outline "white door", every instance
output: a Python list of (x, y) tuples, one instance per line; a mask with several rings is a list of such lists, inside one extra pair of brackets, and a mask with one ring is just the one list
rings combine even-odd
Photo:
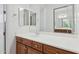
[(0, 54), (4, 53), (4, 35), (3, 34), (4, 30), (4, 26), (3, 13), (3, 6), (4, 5), (0, 4)]

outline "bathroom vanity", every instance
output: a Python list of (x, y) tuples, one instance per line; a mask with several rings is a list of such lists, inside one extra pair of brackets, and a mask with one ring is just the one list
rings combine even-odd
[[(25, 32), (20, 32), (20, 31), (16, 33), (20, 33), (21, 34), (16, 34), (16, 53), (19, 54), (72, 54), (79, 53), (79, 41), (76, 34), (75, 33), (75, 26), (74, 22), (75, 24), (74, 15), (74, 5), (65, 5), (67, 6), (63, 6), (51, 9), (50, 7), (49, 9), (45, 7), (40, 10), (40, 20), (38, 16), (39, 12), (38, 14), (36, 11), (23, 8), (19, 8), (18, 11), (18, 23), (19, 27), (24, 27), (22, 28), (26, 30), (23, 30)], [(47, 34), (45, 33), (46, 34), (41, 34), (41, 32), (48, 32)], [(54, 34), (52, 35), (48, 34), (50, 33)], [(53, 18), (52, 19), (52, 14), (53, 14)], [(26, 32), (30, 32), (31, 33), (28, 33)], [(27, 29), (29, 30), (27, 31), (26, 29)], [(49, 12), (50, 9), (50, 14)], [(24, 34), (21, 33), (26, 33)], [(53, 23), (52, 21), (53, 19)], [(52, 12), (53, 10), (53, 13)]]
[[(35, 37), (35, 41), (33, 36), (33, 38), (28, 38), (30, 36), (27, 36), (27, 38), (21, 36), (17, 35), (16, 38), (16, 54), (76, 54), (76, 53), (71, 51), (60, 48), (53, 45), (51, 45), (44, 43), (41, 41), (40, 42), (39, 39), (41, 40), (40, 38), (38, 38), (40, 39), (36, 38)], [(38, 41), (36, 40), (38, 39), (38, 40)], [(43, 40), (44, 40), (43, 38), (42, 41)], [(48, 40), (48, 42), (49, 42), (49, 41)]]

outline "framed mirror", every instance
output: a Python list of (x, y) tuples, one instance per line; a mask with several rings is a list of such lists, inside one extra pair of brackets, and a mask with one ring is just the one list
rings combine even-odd
[(18, 11), (18, 21), (20, 26), (33, 26), (31, 25), (36, 26), (36, 13), (34, 12), (23, 8), (19, 8)]
[(65, 6), (53, 9), (53, 10), (54, 16), (53, 14), (54, 18), (54, 32), (68, 33), (73, 33), (74, 31), (74, 5), (69, 5)]
[(20, 26), (29, 25), (29, 10), (23, 8), (19, 8), (18, 11), (18, 19), (19, 17), (18, 21)]

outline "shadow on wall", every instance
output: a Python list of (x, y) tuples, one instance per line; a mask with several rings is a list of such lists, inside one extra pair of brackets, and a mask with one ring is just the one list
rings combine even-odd
[(16, 54), (16, 37), (14, 37), (14, 41), (13, 39), (12, 44), (10, 50), (10, 54)]

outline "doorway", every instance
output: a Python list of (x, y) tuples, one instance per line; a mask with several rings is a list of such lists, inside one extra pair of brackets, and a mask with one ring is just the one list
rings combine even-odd
[(5, 9), (6, 5), (0, 4), (0, 54), (2, 54), (6, 53), (6, 34), (5, 36), (6, 30), (6, 14), (3, 12), (7, 9), (6, 8)]

